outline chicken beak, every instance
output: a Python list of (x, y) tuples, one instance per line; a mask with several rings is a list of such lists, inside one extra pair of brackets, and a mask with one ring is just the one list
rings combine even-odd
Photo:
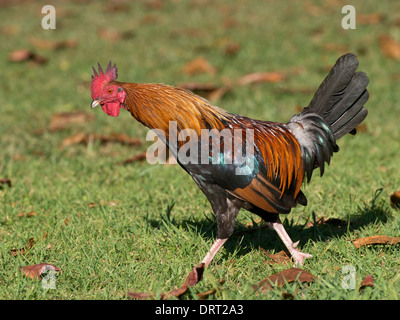
[(92, 109), (101, 104), (102, 102), (102, 100), (93, 100), (91, 106)]

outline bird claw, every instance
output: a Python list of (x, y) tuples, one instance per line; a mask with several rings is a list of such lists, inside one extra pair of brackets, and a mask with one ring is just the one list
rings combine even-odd
[(294, 266), (298, 265), (302, 266), (304, 263), (305, 258), (310, 258), (313, 256), (310, 254), (301, 252), (300, 250), (296, 248), (298, 244), (298, 242), (297, 242), (293, 244), (293, 249), (291, 253), (292, 256), (294, 261)]

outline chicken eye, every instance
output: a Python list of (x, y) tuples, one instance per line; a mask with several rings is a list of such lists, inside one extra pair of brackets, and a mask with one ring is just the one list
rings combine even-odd
[(108, 89), (108, 93), (110, 94), (114, 91), (112, 89)]

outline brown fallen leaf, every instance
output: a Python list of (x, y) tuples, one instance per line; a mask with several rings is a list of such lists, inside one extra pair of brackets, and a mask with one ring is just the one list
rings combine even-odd
[(256, 73), (251, 73), (243, 76), (238, 79), (237, 82), (238, 85), (245, 85), (257, 83), (263, 83), (267, 82), (271, 83), (275, 83), (283, 81), (286, 77), (285, 73), (279, 72), (254, 72)]
[(260, 291), (265, 293), (269, 290), (273, 288), (274, 285), (280, 287), (284, 286), (286, 283), (290, 283), (296, 281), (303, 283), (308, 283), (313, 281), (317, 278), (314, 275), (302, 269), (298, 268), (290, 268), (277, 273), (272, 275), (268, 277), (263, 280), (258, 284), (253, 286), (254, 291)]
[(99, 203), (90, 202), (88, 203), (82, 203), (83, 206), (89, 206), (91, 208), (95, 208), (101, 206), (108, 206), (112, 207), (117, 205), (118, 204), (114, 201), (107, 201), (103, 200)]
[(352, 242), (355, 246), (357, 249), (361, 247), (366, 245), (385, 244), (385, 245), (390, 244), (396, 244), (400, 243), (400, 237), (391, 237), (383, 235), (377, 235), (375, 236), (371, 236), (352, 240)]
[[(207, 298), (209, 296), (215, 293), (218, 290), (215, 288), (211, 288), (213, 289), (204, 292), (198, 293), (195, 295), (200, 299), (198, 300), (203, 300)], [(218, 281), (220, 285), (221, 285), (225, 283), (225, 280), (221, 279), (219, 280)]]
[(68, 137), (63, 140), (59, 148), (64, 148), (70, 146), (74, 144), (79, 144), (81, 143), (86, 144), (90, 142), (99, 141), (102, 143), (110, 143), (115, 142), (127, 145), (132, 145), (137, 146), (142, 144), (141, 140), (137, 138), (132, 138), (125, 134), (113, 134), (109, 135), (93, 134), (88, 134), (80, 132), (76, 134)]
[(25, 275), (26, 276), (31, 279), (40, 279), (40, 275), (44, 272), (49, 270), (58, 271), (56, 272), (61, 271), (60, 269), (53, 265), (45, 263), (40, 263), (42, 264), (31, 265), (23, 267), (20, 267), (20, 269)]
[(163, 8), (164, 4), (164, 0), (144, 0), (144, 4), (147, 9), (155, 10), (159, 10)]
[(0, 179), (0, 190), (4, 187), (1, 185), (7, 185), (10, 189), (12, 185), (12, 184), (10, 179), (8, 178), (2, 178), (4, 179)]
[(106, 14), (121, 12), (129, 12), (130, 8), (130, 7), (125, 1), (115, 0), (110, 0), (112, 1), (108, 1), (104, 6), (104, 12), (108, 13)]
[(364, 133), (368, 132), (368, 128), (366, 124), (364, 123), (362, 123), (355, 128), (358, 133)]
[(39, 56), (33, 52), (27, 49), (20, 49), (14, 51), (9, 54), (8, 59), (11, 62), (22, 62), (31, 61), (37, 64), (42, 64), (48, 61), (47, 60), (47, 59), (43, 57)]
[(20, 254), (23, 255), (25, 255), (27, 250), (31, 249), (33, 246), (35, 242), (34, 238), (30, 238), (27, 243), (26, 246), (19, 249), (14, 249), (10, 250), (10, 252), (14, 257)]
[(1, 29), (0, 27), (0, 35), (11, 36), (18, 34), (20, 31), (20, 27), (16, 25), (10, 24), (11, 25), (4, 26), (3, 25)]
[(57, 113), (53, 115), (52, 116), (50, 121), (49, 130), (53, 132), (62, 130), (67, 128), (75, 124), (85, 124), (85, 123), (93, 121), (95, 117), (92, 113), (88, 113), (80, 111), (76, 111), (72, 112), (63, 112)]
[(89, 140), (89, 135), (82, 132), (78, 132), (77, 134), (69, 136), (63, 140), (60, 147), (62, 148), (67, 147), (74, 144), (85, 143), (87, 143)]
[(367, 287), (374, 287), (374, 281), (372, 276), (371, 275), (367, 275), (363, 280), (360, 285), (359, 290), (362, 290)]
[(114, 29), (109, 29), (99, 28), (97, 31), (99, 37), (107, 40), (114, 41), (124, 40), (133, 38), (135, 36), (134, 32), (130, 30), (122, 32)]
[(382, 13), (376, 12), (377, 13), (367, 14), (357, 14), (356, 20), (357, 24), (364, 25), (374, 25), (380, 23), (385, 17)]
[(227, 56), (233, 56), (237, 54), (240, 51), (241, 47), (239, 43), (235, 42), (230, 42), (232, 43), (227, 44), (224, 49), (224, 54)]
[(226, 17), (223, 22), (223, 27), (226, 29), (230, 29), (238, 27), (239, 25), (238, 21), (231, 16), (227, 17)]
[(290, 263), (291, 259), (290, 255), (289, 255), (283, 250), (282, 250), (275, 254), (271, 254), (265, 251), (264, 249), (260, 248), (262, 252), (270, 258), (267, 262), (270, 264), (286, 264)]
[(32, 211), (30, 212), (21, 212), (17, 214), (19, 218), (21, 218), (25, 216), (29, 218), (32, 217), (37, 216), (37, 212), (36, 211)]
[(30, 40), (30, 41), (35, 47), (39, 49), (50, 50), (56, 50), (76, 47), (78, 45), (78, 41), (76, 39), (58, 40), (47, 40), (34, 37), (33, 36)]
[(400, 43), (388, 35), (383, 35), (379, 36), (379, 42), (380, 48), (383, 54), (387, 57), (393, 59), (400, 59)]
[(197, 293), (196, 296), (200, 299), (198, 300), (203, 300), (207, 298), (209, 296), (215, 293), (218, 290), (215, 288), (212, 289), (201, 293)]
[(146, 152), (143, 152), (139, 154), (125, 160), (123, 162), (124, 165), (129, 164), (136, 162), (140, 162), (146, 160)]
[(185, 74), (192, 75), (203, 73), (215, 74), (216, 73), (216, 69), (203, 57), (199, 57), (191, 61), (186, 64), (185, 65), (183, 70)]
[[(202, 278), (205, 266), (203, 262), (197, 266), (193, 268), (193, 269), (189, 274), (185, 281), (180, 288), (171, 291), (167, 293), (161, 293), (160, 298), (161, 300), (165, 300), (174, 297), (179, 297), (185, 293), (188, 289), (188, 288), (193, 286), (197, 284)], [(127, 292), (128, 296), (135, 299), (144, 300), (150, 299), (154, 300), (155, 296), (151, 293), (135, 292)]]
[(390, 197), (390, 205), (394, 208), (399, 208), (400, 210), (400, 191), (395, 191)]

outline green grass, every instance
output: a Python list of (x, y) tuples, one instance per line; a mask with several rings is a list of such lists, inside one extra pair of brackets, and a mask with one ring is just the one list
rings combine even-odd
[[(399, 246), (374, 246), (357, 249), (347, 240), (365, 236), (378, 235), (398, 236), (400, 232), (400, 212), (389, 206), (389, 195), (400, 188), (399, 160), (400, 146), (400, 94), (399, 88), (400, 63), (384, 56), (379, 47), (378, 35), (388, 34), (400, 41), (400, 5), (392, 1), (381, 1), (378, 9), (384, 18), (377, 24), (358, 25), (356, 30), (341, 30), (341, 8), (347, 1), (329, 1), (326, 6), (317, 1), (308, 1), (314, 5), (290, 5), (281, 1), (182, 1), (165, 1), (161, 8), (152, 8), (151, 1), (124, 2), (123, 10), (110, 12), (110, 4), (92, 1), (57, 2), (57, 30), (41, 29), (41, 2), (0, 7), (0, 71), (0, 178), (10, 177), (13, 187), (1, 186), (0, 195), (0, 299), (122, 299), (127, 291), (166, 292), (180, 285), (193, 266), (201, 261), (214, 240), (216, 225), (209, 203), (188, 175), (177, 166), (150, 165), (144, 162), (123, 166), (120, 161), (146, 150), (148, 144), (138, 147), (98, 143), (59, 148), (63, 138), (78, 132), (109, 134), (114, 132), (144, 139), (147, 131), (124, 111), (116, 120), (94, 109), (95, 121), (57, 132), (48, 131), (51, 115), (63, 111), (89, 111), (91, 66), (111, 60), (118, 64), (120, 81), (178, 83), (188, 81), (221, 83), (255, 71), (284, 71), (288, 76), (283, 83), (238, 87), (215, 103), (232, 112), (264, 120), (288, 121), (299, 105), (305, 107), (311, 98), (311, 94), (301, 92), (315, 90), (337, 58), (346, 51), (357, 53), (361, 69), (369, 74), (370, 83), (369, 115), (365, 121), (367, 130), (354, 137), (346, 136), (339, 141), (341, 151), (335, 155), (323, 178), (315, 174), (310, 185), (304, 189), (310, 205), (293, 209), (284, 222), (293, 240), (299, 240), (303, 251), (313, 254), (303, 267), (319, 278), (309, 286), (295, 283), (260, 294), (253, 293), (252, 285), (288, 266), (270, 265), (260, 247), (269, 252), (278, 252), (284, 247), (272, 230), (259, 230), (231, 238), (206, 271), (203, 280), (183, 299), (195, 299), (194, 294), (216, 287), (218, 291), (209, 299), (282, 299), (285, 292), (297, 299), (398, 299), (400, 294), (399, 262)], [(28, 279), (19, 271), (19, 267), (43, 262), (54, 264), (62, 270), (56, 277), (56, 289), (43, 290), (40, 281)], [(48, 59), (45, 65), (8, 62), (9, 52), (25, 47)], [(216, 74), (185, 75), (182, 70), (185, 64), (201, 55), (218, 69)], [(32, 37), (50, 40), (77, 39), (78, 47), (56, 50), (37, 49), (31, 44)], [(314, 217), (341, 218), (348, 222), (348, 227), (302, 227)], [(356, 269), (356, 290), (344, 290), (341, 286), (342, 268), (348, 264)], [(115, 41), (98, 37), (99, 28), (133, 32), (134, 38)], [(357, 14), (371, 14), (377, 10), (376, 1), (355, 3)], [(257, 218), (244, 210), (238, 217), (237, 231), (244, 230), (245, 224)], [(359, 292), (359, 284), (367, 274), (373, 275), (375, 286)], [(226, 56), (223, 49), (231, 42), (240, 43), (241, 50), (234, 56)], [(13, 256), (9, 251), (24, 247), (31, 237), (36, 244), (23, 255)], [(38, 215), (18, 217), (18, 213), (35, 211)]]

